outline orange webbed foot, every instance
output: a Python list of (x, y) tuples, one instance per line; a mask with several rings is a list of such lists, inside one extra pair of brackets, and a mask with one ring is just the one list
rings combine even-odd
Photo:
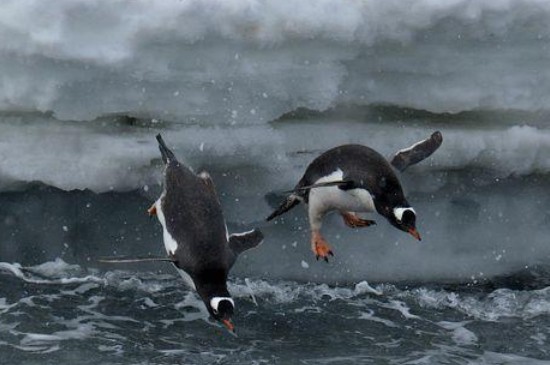
[(312, 252), (316, 255), (316, 259), (322, 258), (326, 262), (328, 262), (328, 257), (334, 255), (327, 241), (323, 238), (319, 232), (315, 231), (312, 233), (311, 244)]
[(341, 213), (345, 223), (348, 227), (355, 228), (367, 227), (372, 225), (376, 225), (376, 222), (372, 220), (363, 219), (359, 218), (356, 214), (347, 212), (345, 212)]

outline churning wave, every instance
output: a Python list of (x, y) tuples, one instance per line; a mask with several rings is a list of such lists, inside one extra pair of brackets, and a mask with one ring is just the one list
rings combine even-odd
[[(520, 318), (529, 319), (542, 315), (550, 315), (550, 282), (547, 277), (539, 279), (536, 286), (534, 278), (542, 274), (547, 275), (548, 269), (541, 268), (527, 272), (521, 272), (475, 284), (451, 285), (424, 284), (420, 283), (388, 284), (384, 283), (370, 284), (366, 281), (340, 286), (303, 282), (270, 280), (243, 278), (233, 278), (228, 287), (232, 295), (240, 300), (250, 302), (257, 306), (260, 301), (272, 305), (276, 304), (309, 303), (313, 306), (320, 302), (339, 301), (368, 304), (394, 309), (406, 317), (415, 318), (407, 303), (412, 303), (416, 306), (429, 309), (454, 309), (473, 319), (496, 321), (503, 318)], [(176, 290), (181, 292), (185, 302), (175, 305), (181, 307), (187, 305), (196, 306), (198, 310), (203, 306), (198, 296), (184, 284), (176, 273), (137, 272), (122, 270), (101, 271), (93, 268), (85, 268), (75, 264), (70, 264), (57, 257), (56, 260), (28, 267), (15, 263), (0, 262), (0, 272), (6, 279), (11, 277), (28, 284), (55, 288), (74, 287), (71, 291), (62, 290), (61, 294), (80, 295), (94, 288), (107, 288), (119, 292), (136, 291), (144, 295), (156, 295), (165, 291)], [(145, 300), (149, 307), (154, 307), (153, 301)], [(12, 308), (4, 299), (4, 309)], [(201, 310), (205, 320), (208, 316), (208, 312)]]
[[(89, 355), (97, 362), (135, 363), (146, 358), (150, 363), (161, 364), (187, 360), (196, 363), (210, 363), (217, 360), (240, 364), (260, 359), (266, 362), (368, 362), (384, 361), (445, 363), (451, 359), (456, 363), (545, 363), (547, 336), (543, 326), (536, 328), (550, 313), (550, 292), (548, 287), (515, 289), (459, 286), (453, 288), (381, 284), (371, 285), (365, 281), (349, 286), (336, 286), (275, 280), (237, 279), (229, 287), (236, 300), (237, 312), (235, 316), (239, 337), (231, 337), (218, 325), (209, 321), (207, 313), (197, 295), (187, 290), (177, 275), (148, 272), (116, 271), (101, 272), (57, 260), (30, 267), (0, 262), (0, 275), (4, 284), (0, 293), (0, 347), (5, 355), (20, 363), (31, 361), (38, 354), (48, 354), (48, 359), (82, 358), (84, 364)], [(520, 336), (511, 342), (500, 336), (492, 336), (493, 331), (507, 336), (528, 330), (531, 336)], [(332, 339), (320, 348), (314, 345), (328, 336)], [(350, 342), (362, 345), (349, 347)]]
[[(3, 227), (1, 252), (5, 260), (35, 264), (62, 256), (82, 264), (92, 254), (143, 254), (158, 248), (157, 227), (142, 221), (141, 211), (159, 196), (162, 163), (153, 136), (160, 131), (180, 159), (196, 170), (207, 169), (214, 178), (230, 229), (262, 228), (270, 240), (256, 253), (242, 259), (235, 274), (262, 273), (270, 266), (275, 277), (320, 282), (399, 281), (474, 281), (544, 264), (549, 256), (547, 194), (550, 170), (549, 93), (550, 4), (539, 0), (499, 1), (308, 1), (134, 1), (126, 3), (62, 0), (51, 4), (26, 0), (5, 2), (0, 17), (0, 148), (0, 192)], [(423, 245), (414, 245), (385, 223), (361, 232), (343, 229), (331, 216), (325, 230), (337, 253), (333, 266), (313, 265), (308, 251), (305, 215), (297, 209), (270, 226), (261, 222), (280, 193), (293, 187), (310, 161), (325, 149), (346, 143), (367, 144), (387, 156), (430, 135), (437, 128), (445, 138), (437, 153), (400, 176), (409, 200), (418, 212)], [(47, 234), (35, 236), (37, 223)], [(28, 251), (40, 246), (33, 257)], [(281, 261), (273, 267), (272, 257)]]

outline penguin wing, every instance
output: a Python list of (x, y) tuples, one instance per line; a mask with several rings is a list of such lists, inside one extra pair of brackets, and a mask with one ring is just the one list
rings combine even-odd
[(409, 147), (401, 150), (396, 153), (391, 160), (391, 165), (401, 172), (402, 172), (410, 166), (418, 163), (430, 156), (432, 154), (441, 146), (443, 139), (441, 132), (436, 131), (427, 139), (420, 141)]
[(152, 256), (134, 257), (120, 256), (118, 257), (106, 257), (98, 259), (98, 262), (105, 263), (128, 263), (149, 262), (175, 262), (174, 258), (166, 257), (158, 257)]
[(228, 240), (229, 242), (229, 247), (235, 256), (236, 257), (241, 253), (247, 250), (255, 247), (262, 243), (264, 236), (262, 232), (258, 228), (250, 231), (242, 233), (234, 234), (230, 235)]
[(270, 221), (288, 211), (301, 202), (301, 198), (296, 194), (292, 193), (286, 197), (284, 201), (282, 201), (275, 211), (272, 212), (266, 219), (266, 221)]
[(289, 191), (287, 191), (287, 193), (291, 193), (295, 192), (306, 191), (315, 188), (329, 187), (336, 186), (344, 190), (352, 188), (352, 187), (355, 183), (353, 181), (349, 180), (341, 180), (339, 181), (332, 181), (319, 183), (305, 186), (298, 187), (293, 190)]

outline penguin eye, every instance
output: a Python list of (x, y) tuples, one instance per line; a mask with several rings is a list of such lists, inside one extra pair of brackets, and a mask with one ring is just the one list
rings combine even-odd
[(402, 208), (394, 208), (393, 213), (393, 217), (394, 215), (396, 222), (401, 225), (404, 217), (404, 213), (406, 212), (406, 209)]
[(210, 300), (210, 306), (212, 309), (213, 313), (217, 315), (220, 312), (219, 307), (220, 303), (225, 301), (229, 302), (232, 307), (234, 307), (234, 303), (232, 298), (228, 297), (215, 297)]

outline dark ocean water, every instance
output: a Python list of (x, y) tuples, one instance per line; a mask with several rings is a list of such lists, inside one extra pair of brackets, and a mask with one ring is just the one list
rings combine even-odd
[[(481, 285), (416, 285), (368, 284), (365, 280), (349, 287), (255, 279), (237, 279), (229, 287), (236, 299), (237, 313), (235, 317), (237, 336), (232, 335), (219, 325), (208, 320), (208, 315), (196, 295), (186, 289), (174, 273), (88, 270), (58, 260), (26, 268), (14, 264), (0, 263), (0, 344), (3, 364), (57, 364), (61, 363), (104, 364), (548, 364), (550, 357), (548, 339), (550, 335), (550, 289), (532, 274), (507, 278), (507, 287), (514, 281), (516, 289), (498, 288), (504, 281)], [(525, 284), (538, 284), (536, 288)]]

